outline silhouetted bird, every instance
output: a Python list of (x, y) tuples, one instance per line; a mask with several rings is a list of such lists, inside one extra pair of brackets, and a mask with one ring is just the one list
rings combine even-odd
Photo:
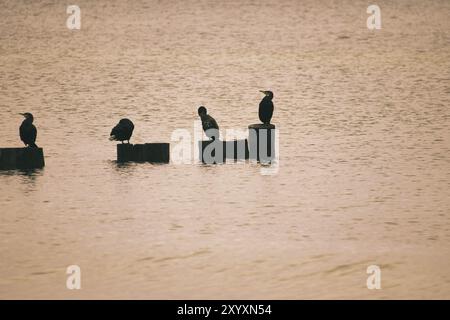
[(134, 129), (134, 125), (131, 120), (127, 119), (121, 119), (117, 125), (113, 128), (110, 134), (110, 138), (108, 138), (112, 141), (120, 141), (124, 144), (124, 141), (128, 141), (128, 144)]
[(37, 148), (37, 145), (35, 143), (37, 135), (37, 130), (35, 126), (33, 124), (34, 118), (32, 114), (30, 113), (21, 113), (19, 114), (25, 117), (25, 118), (21, 125), (19, 130), (20, 134), (20, 138), (26, 146), (34, 148)]
[(207, 137), (215, 141), (215, 139), (216, 135), (218, 139), (218, 133), (219, 127), (215, 119), (209, 115), (207, 113), (207, 109), (202, 106), (198, 108), (198, 113), (201, 119), (202, 123), (202, 127)]
[(273, 97), (273, 93), (270, 91), (259, 91), (265, 94), (265, 96), (262, 100), (259, 105), (259, 119), (265, 124), (270, 124), (271, 119), (273, 115), (274, 107), (274, 106), (272, 102)]

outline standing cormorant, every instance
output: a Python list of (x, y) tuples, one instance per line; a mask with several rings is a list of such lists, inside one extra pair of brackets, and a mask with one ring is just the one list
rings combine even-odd
[(262, 100), (259, 105), (259, 119), (265, 124), (270, 124), (274, 109), (274, 106), (272, 102), (273, 97), (273, 93), (270, 91), (259, 91), (265, 94), (265, 96)]
[(198, 115), (200, 116), (202, 123), (202, 127), (207, 137), (211, 139), (211, 140), (215, 140), (216, 135), (218, 139), (218, 133), (219, 127), (215, 119), (209, 115), (207, 113), (207, 109), (203, 106), (202, 106), (198, 108)]
[(128, 141), (128, 145), (134, 129), (134, 125), (131, 120), (127, 119), (121, 119), (117, 125), (113, 128), (110, 134), (110, 138), (108, 138), (112, 141), (120, 141), (124, 144), (124, 141)]
[(33, 124), (34, 118), (32, 114), (30, 113), (21, 113), (19, 114), (25, 117), (25, 118), (22, 123), (19, 130), (20, 136), (20, 138), (26, 146), (33, 148), (37, 148), (37, 145), (35, 143), (37, 135), (37, 130), (35, 126)]

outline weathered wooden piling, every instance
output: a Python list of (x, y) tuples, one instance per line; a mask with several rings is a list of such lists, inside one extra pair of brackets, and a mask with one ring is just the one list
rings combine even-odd
[(233, 159), (235, 160), (248, 159), (249, 157), (248, 141), (246, 140), (220, 141), (222, 140), (209, 140), (207, 141), (199, 141), (198, 148), (199, 146), (199, 158), (203, 163), (210, 164), (224, 163), (227, 159)]
[(170, 144), (168, 143), (147, 143), (144, 147), (144, 161), (153, 162), (169, 163), (170, 159)]
[(36, 169), (45, 167), (44, 153), (42, 148), (33, 148), (28, 147), (24, 148), (0, 148), (0, 170), (21, 169)]
[(145, 152), (145, 144), (135, 144), (137, 145), (133, 145), (132, 153), (131, 157), (131, 161), (138, 162), (145, 162), (146, 155)]
[(117, 161), (120, 162), (124, 162), (133, 161), (133, 145), (131, 144), (118, 144), (117, 147)]
[(248, 140), (246, 139), (242, 140), (240, 140), (224, 141), (225, 158), (228, 159), (240, 160), (244, 160), (249, 158), (249, 155)]
[(248, 141), (250, 154), (249, 155), (250, 159), (256, 160), (262, 162), (268, 162), (272, 161), (275, 157), (276, 153), (275, 146), (275, 125), (271, 124), (253, 124), (248, 127), (249, 131), (249, 137)]
[(222, 141), (218, 140), (209, 140), (205, 141), (198, 141), (199, 151), (199, 158), (203, 163), (210, 164), (217, 164), (224, 163), (226, 159)]
[(144, 144), (117, 144), (117, 162), (127, 162), (129, 161), (138, 162), (168, 163), (170, 160), (170, 147), (169, 143), (148, 143)]

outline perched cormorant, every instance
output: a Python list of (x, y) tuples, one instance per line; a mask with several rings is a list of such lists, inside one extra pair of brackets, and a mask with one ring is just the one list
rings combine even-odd
[[(207, 114), (207, 109), (203, 106), (202, 106), (198, 108), (198, 113), (201, 119), (202, 123), (202, 127), (207, 137), (213, 140), (215, 140), (215, 136), (218, 135), (219, 126), (214, 118)], [(209, 130), (211, 129), (217, 129), (215, 130)]]
[(259, 105), (259, 119), (265, 124), (270, 124), (274, 109), (274, 106), (272, 102), (273, 97), (273, 93), (270, 91), (259, 91), (265, 94), (265, 96), (262, 100)]
[(131, 120), (127, 119), (121, 119), (117, 125), (113, 128), (110, 134), (110, 138), (108, 138), (112, 141), (120, 141), (124, 144), (124, 141), (128, 141), (128, 144), (134, 129), (134, 125)]
[(25, 117), (25, 118), (21, 125), (19, 130), (20, 134), (20, 138), (26, 146), (34, 148), (37, 148), (37, 145), (35, 143), (37, 135), (37, 130), (35, 126), (33, 124), (34, 118), (32, 114), (30, 113), (21, 113), (19, 114)]

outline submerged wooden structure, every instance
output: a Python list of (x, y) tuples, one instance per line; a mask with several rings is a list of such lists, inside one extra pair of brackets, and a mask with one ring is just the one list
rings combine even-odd
[(244, 160), (249, 158), (248, 140), (247, 139), (243, 140), (234, 140), (230, 141), (214, 140), (200, 141), (198, 142), (199, 152), (199, 158), (203, 163), (210, 164), (214, 164), (223, 163), (227, 161), (227, 159), (234, 160)]
[(170, 159), (170, 147), (169, 143), (148, 143), (144, 144), (117, 144), (117, 162), (141, 162), (164, 163), (169, 163)]
[(249, 148), (250, 159), (256, 160), (260, 162), (270, 162), (275, 159), (276, 154), (275, 145), (275, 125), (271, 124), (253, 124), (248, 126), (249, 132), (249, 136), (248, 140)]
[(22, 147), (24, 148), (0, 148), (0, 170), (25, 169), (36, 169), (43, 168), (45, 165), (44, 153), (42, 148)]
[(248, 127), (249, 131), (248, 139), (228, 141), (216, 140), (199, 141), (198, 144), (199, 154), (199, 158), (203, 163), (210, 164), (225, 163), (228, 159), (239, 160), (249, 159), (264, 163), (270, 163), (276, 158), (275, 139), (276, 135), (275, 125), (271, 124), (253, 124)]

